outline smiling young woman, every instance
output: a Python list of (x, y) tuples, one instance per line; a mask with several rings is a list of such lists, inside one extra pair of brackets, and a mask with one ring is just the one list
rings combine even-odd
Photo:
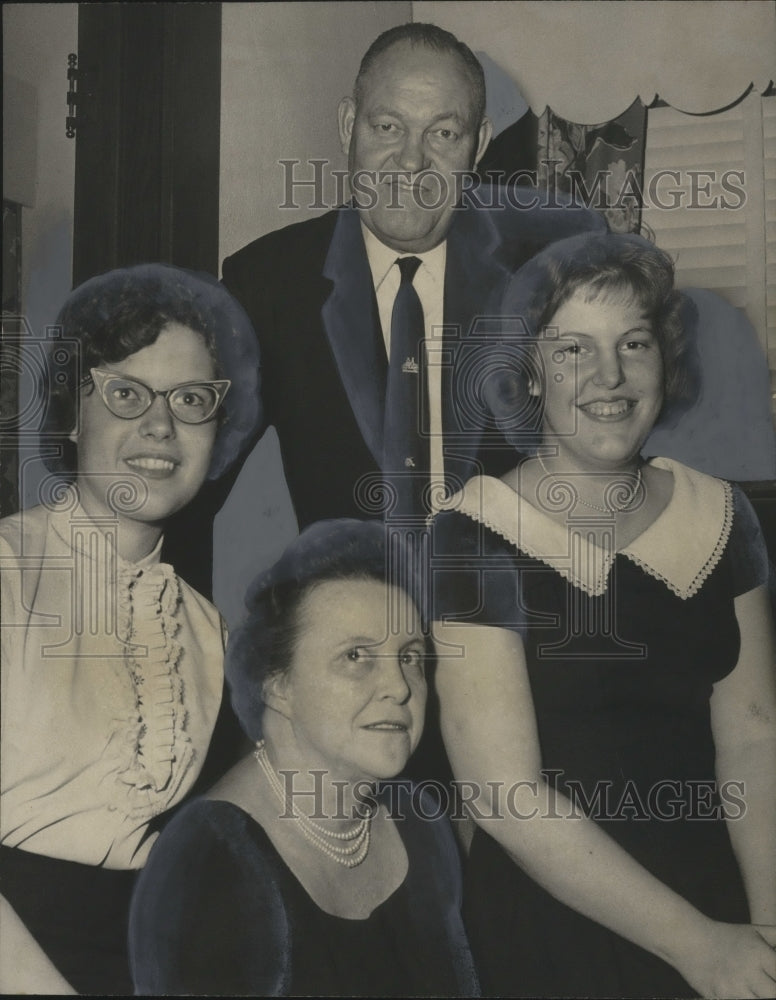
[[(767, 590), (768, 562), (757, 520), (740, 489), (663, 458), (644, 462), (639, 451), (656, 421), (692, 396), (683, 298), (674, 290), (671, 259), (641, 237), (594, 233), (553, 244), (515, 274), (504, 298), (504, 316), (523, 320), (522, 336), (506, 323), (498, 357), (514, 351), (515, 369), (494, 374), (487, 389), (494, 417), (516, 448), (516, 467), (502, 478), (475, 477), (449, 504), (433, 526), (437, 674), (443, 734), (456, 777), (490, 789), (520, 789), (513, 800), (480, 803), (465, 885), (465, 918), (486, 993), (514, 996), (770, 996), (776, 984), (776, 878), (772, 861), (776, 824), (774, 637)], [(673, 814), (667, 819), (654, 796), (670, 786)], [(730, 788), (740, 789), (746, 808), (727, 809)]]
[(18, 919), (3, 919), (3, 931), (14, 928), (19, 954), (31, 958), (28, 968), (17, 958), (14, 989), (35, 994), (62, 976), (78, 993), (131, 993), (126, 941), (130, 892), (167, 812), (185, 798), (206, 766), (220, 767), (208, 753), (218, 720), (223, 724), (223, 631), (218, 611), (159, 558), (165, 521), (195, 496), (208, 476), (215, 478), (231, 464), (259, 419), (258, 362), (252, 329), (241, 309), (217, 282), (163, 265), (141, 265), (95, 277), (71, 293), (57, 321), (70, 357), (49, 401), (46, 451), (57, 476), (42, 503), (0, 522), (2, 573), (2, 786), (0, 790), (2, 893)]
[[(174, 405), (176, 386), (197, 387), (198, 394), (216, 394), (216, 363), (202, 334), (182, 323), (167, 323), (154, 342), (100, 369), (92, 368), (81, 389), (78, 426), (69, 436), (78, 449), (78, 487), (80, 503), (91, 516), (117, 519), (119, 553), (126, 558), (136, 558), (152, 549), (161, 536), (164, 521), (194, 498), (206, 477), (218, 428), (215, 409), (188, 407), (194, 411), (194, 421)], [(130, 484), (138, 491), (138, 502), (122, 509), (115, 499), (117, 485)], [(129, 402), (145, 389), (149, 406), (143, 410)]]

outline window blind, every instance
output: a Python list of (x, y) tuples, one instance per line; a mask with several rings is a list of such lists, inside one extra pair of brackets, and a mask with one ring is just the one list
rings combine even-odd
[(678, 285), (710, 288), (747, 313), (767, 353), (772, 385), (776, 390), (776, 97), (753, 93), (732, 108), (707, 116), (691, 116), (669, 107), (652, 108), (648, 112), (645, 156), (643, 221), (654, 234), (656, 242), (675, 258)]

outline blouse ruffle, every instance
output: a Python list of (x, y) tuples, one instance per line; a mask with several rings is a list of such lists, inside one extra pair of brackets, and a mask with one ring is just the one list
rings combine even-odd
[(115, 780), (109, 794), (109, 807), (121, 810), (133, 819), (146, 820), (163, 811), (174, 796), (195, 756), (186, 727), (183, 682), (178, 670), (181, 648), (175, 637), (180, 625), (175, 616), (180, 604), (180, 587), (172, 566), (160, 563), (150, 566), (132, 564), (121, 561), (117, 584), (117, 629), (119, 638), (125, 645), (125, 655), (119, 663), (127, 673), (133, 687), (134, 705), (123, 719), (118, 719), (113, 739), (118, 745)]
[(156, 837), (149, 820), (174, 806), (192, 788), (203, 764), (223, 698), (223, 634), (216, 609), (159, 561), (161, 545), (133, 564), (118, 556), (120, 524), (114, 519), (93, 519), (76, 503), (31, 508), (0, 522), (3, 630), (2, 764), (3, 778), (0, 836), (4, 845), (65, 860), (117, 869), (142, 867)]

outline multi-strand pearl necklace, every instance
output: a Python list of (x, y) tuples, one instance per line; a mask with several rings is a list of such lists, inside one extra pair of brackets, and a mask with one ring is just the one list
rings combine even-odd
[(317, 823), (303, 813), (287, 798), (279, 777), (269, 761), (264, 741), (257, 741), (254, 754), (279, 802), (285, 807), (289, 807), (305, 839), (331, 859), (349, 868), (355, 868), (363, 862), (367, 855), (370, 846), (372, 810), (349, 830), (344, 832), (334, 832)]
[[(621, 513), (627, 511), (633, 504), (643, 484), (642, 477), (642, 469), (639, 467), (636, 474), (636, 481), (626, 496), (624, 502), (617, 504), (613, 502), (606, 506), (597, 505), (586, 500), (575, 492), (574, 496), (576, 501), (593, 510), (607, 514)], [(559, 474), (550, 472), (546, 467), (541, 455), (537, 453), (536, 457), (542, 469), (547, 476), (557, 478)]]

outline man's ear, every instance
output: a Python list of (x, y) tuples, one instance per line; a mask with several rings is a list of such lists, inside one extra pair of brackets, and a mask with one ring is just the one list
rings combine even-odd
[(286, 673), (274, 673), (264, 681), (262, 687), (262, 698), (265, 704), (287, 719), (290, 715), (290, 700)]
[(352, 97), (345, 97), (340, 102), (338, 108), (338, 125), (341, 147), (344, 154), (348, 156), (356, 114), (355, 103)]
[(478, 165), (490, 142), (492, 135), (492, 123), (487, 116), (483, 118), (478, 131), (478, 140), (474, 163), (474, 168)]

